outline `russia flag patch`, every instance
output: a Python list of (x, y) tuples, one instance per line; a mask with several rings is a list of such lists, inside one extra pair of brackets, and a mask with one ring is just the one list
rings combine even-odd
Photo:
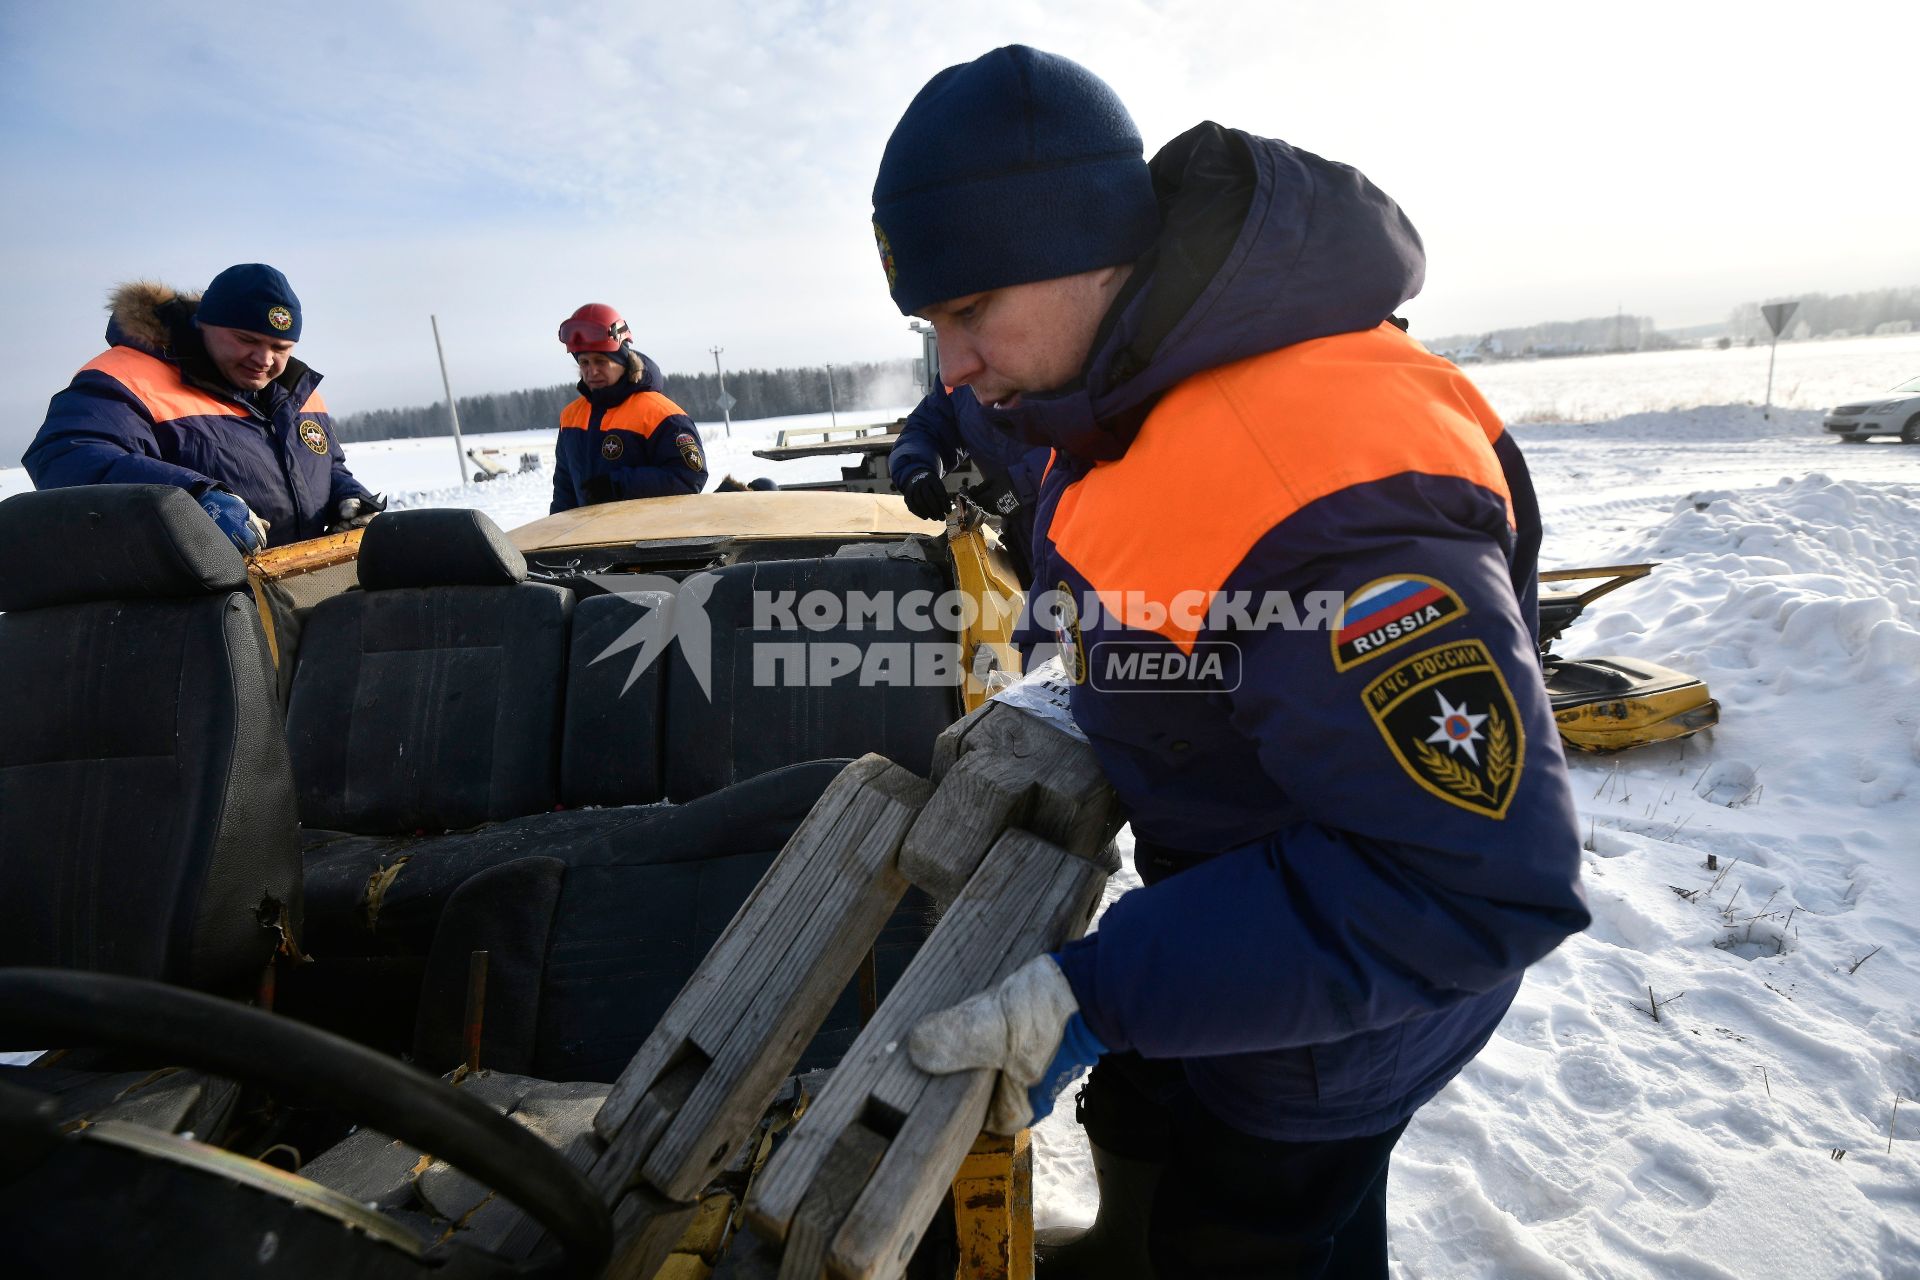
[(1377, 579), (1349, 595), (1333, 626), (1332, 655), (1336, 670), (1346, 671), (1468, 612), (1456, 592), (1435, 579), (1414, 574)]

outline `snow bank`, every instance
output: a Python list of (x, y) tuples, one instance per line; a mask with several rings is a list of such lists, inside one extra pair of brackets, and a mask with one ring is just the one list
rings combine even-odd
[(1514, 436), (1529, 451), (1537, 445), (1564, 445), (1575, 442), (1629, 442), (1674, 445), (1790, 439), (1821, 440), (1824, 411), (1774, 408), (1768, 417), (1760, 405), (1716, 404), (1682, 409), (1628, 414), (1607, 420), (1571, 423), (1549, 422), (1518, 423), (1510, 428)]
[(1920, 1225), (1912, 1189), (1920, 1169), (1920, 1106), (1894, 1103), (1920, 1094), (1920, 931), (1913, 911), (1920, 769), (1920, 487), (1837, 481), (1817, 474), (1760, 491), (1701, 493), (1607, 559), (1663, 561), (1653, 577), (1597, 604), (1560, 645), (1569, 654), (1613, 652), (1659, 661), (1705, 678), (1723, 706), (1722, 727), (1682, 744), (1571, 762), (1589, 852), (1585, 874), (1596, 923), (1536, 967), (1487, 1051), (1410, 1126), (1393, 1166), (1392, 1243), (1400, 1277), (1920, 1276)]

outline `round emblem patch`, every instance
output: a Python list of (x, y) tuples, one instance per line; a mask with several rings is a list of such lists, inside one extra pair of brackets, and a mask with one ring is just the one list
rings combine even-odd
[(1086, 652), (1077, 606), (1073, 598), (1071, 587), (1064, 579), (1056, 587), (1054, 630), (1066, 676), (1076, 685), (1086, 683), (1088, 670)]
[(896, 285), (897, 271), (889, 239), (876, 220), (873, 224), (877, 247), (890, 290)]
[(610, 433), (603, 436), (601, 451), (603, 458), (611, 461), (619, 459), (624, 454), (624, 444), (619, 436)]
[(1520, 712), (1503, 675), (1484, 642), (1475, 638), (1431, 647), (1399, 663), (1369, 684), (1363, 692), (1363, 703), (1402, 769), (1426, 792), (1450, 804), (1496, 820), (1504, 819), (1525, 765), (1526, 739)]
[(690, 468), (702, 472), (705, 468), (704, 460), (697, 439), (690, 433), (682, 432), (676, 438), (676, 445), (683, 459)]
[(292, 327), (293, 319), (291, 312), (287, 307), (280, 305), (275, 305), (268, 310), (267, 317), (269, 323), (276, 331), (286, 331)]
[(329, 451), (329, 442), (324, 428), (315, 419), (303, 419), (298, 426), (299, 439), (315, 454), (326, 455)]

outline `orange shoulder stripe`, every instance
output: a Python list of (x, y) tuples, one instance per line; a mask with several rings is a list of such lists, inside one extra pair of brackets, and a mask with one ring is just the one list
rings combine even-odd
[(1098, 465), (1063, 492), (1053, 516), (1049, 537), (1115, 617), (1158, 631), (1185, 650), (1196, 637), (1174, 623), (1186, 611), (1126, 609), (1128, 601), (1168, 606), (1185, 592), (1216, 593), (1260, 538), (1300, 509), (1337, 491), (1407, 472), (1460, 478), (1500, 496), (1512, 521), (1510, 494), (1493, 443), (1504, 429), (1489, 405), (1456, 366), (1430, 354), (1394, 326), (1296, 344), (1191, 377), (1161, 399), (1122, 458)]
[(329, 411), (317, 387), (297, 411), (301, 413), (322, 414), (330, 412)]
[(591, 418), (591, 404), (583, 397), (577, 397), (561, 410), (559, 425), (562, 429), (586, 429)]
[(140, 402), (156, 424), (194, 416), (246, 416), (245, 409), (186, 384), (174, 366), (156, 357), (128, 347), (115, 346), (85, 365), (80, 372), (97, 371), (112, 377)]
[(635, 394), (607, 412), (601, 423), (602, 430), (623, 430), (649, 438), (662, 421), (672, 416), (685, 414), (681, 407), (661, 393), (648, 391)]

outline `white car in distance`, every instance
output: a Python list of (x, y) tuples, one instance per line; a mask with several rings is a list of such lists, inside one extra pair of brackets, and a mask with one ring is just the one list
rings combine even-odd
[(1920, 443), (1920, 376), (1899, 384), (1880, 397), (1841, 404), (1828, 412), (1823, 423), (1826, 432), (1837, 435), (1841, 443), (1863, 442), (1873, 436), (1897, 436), (1909, 444)]

